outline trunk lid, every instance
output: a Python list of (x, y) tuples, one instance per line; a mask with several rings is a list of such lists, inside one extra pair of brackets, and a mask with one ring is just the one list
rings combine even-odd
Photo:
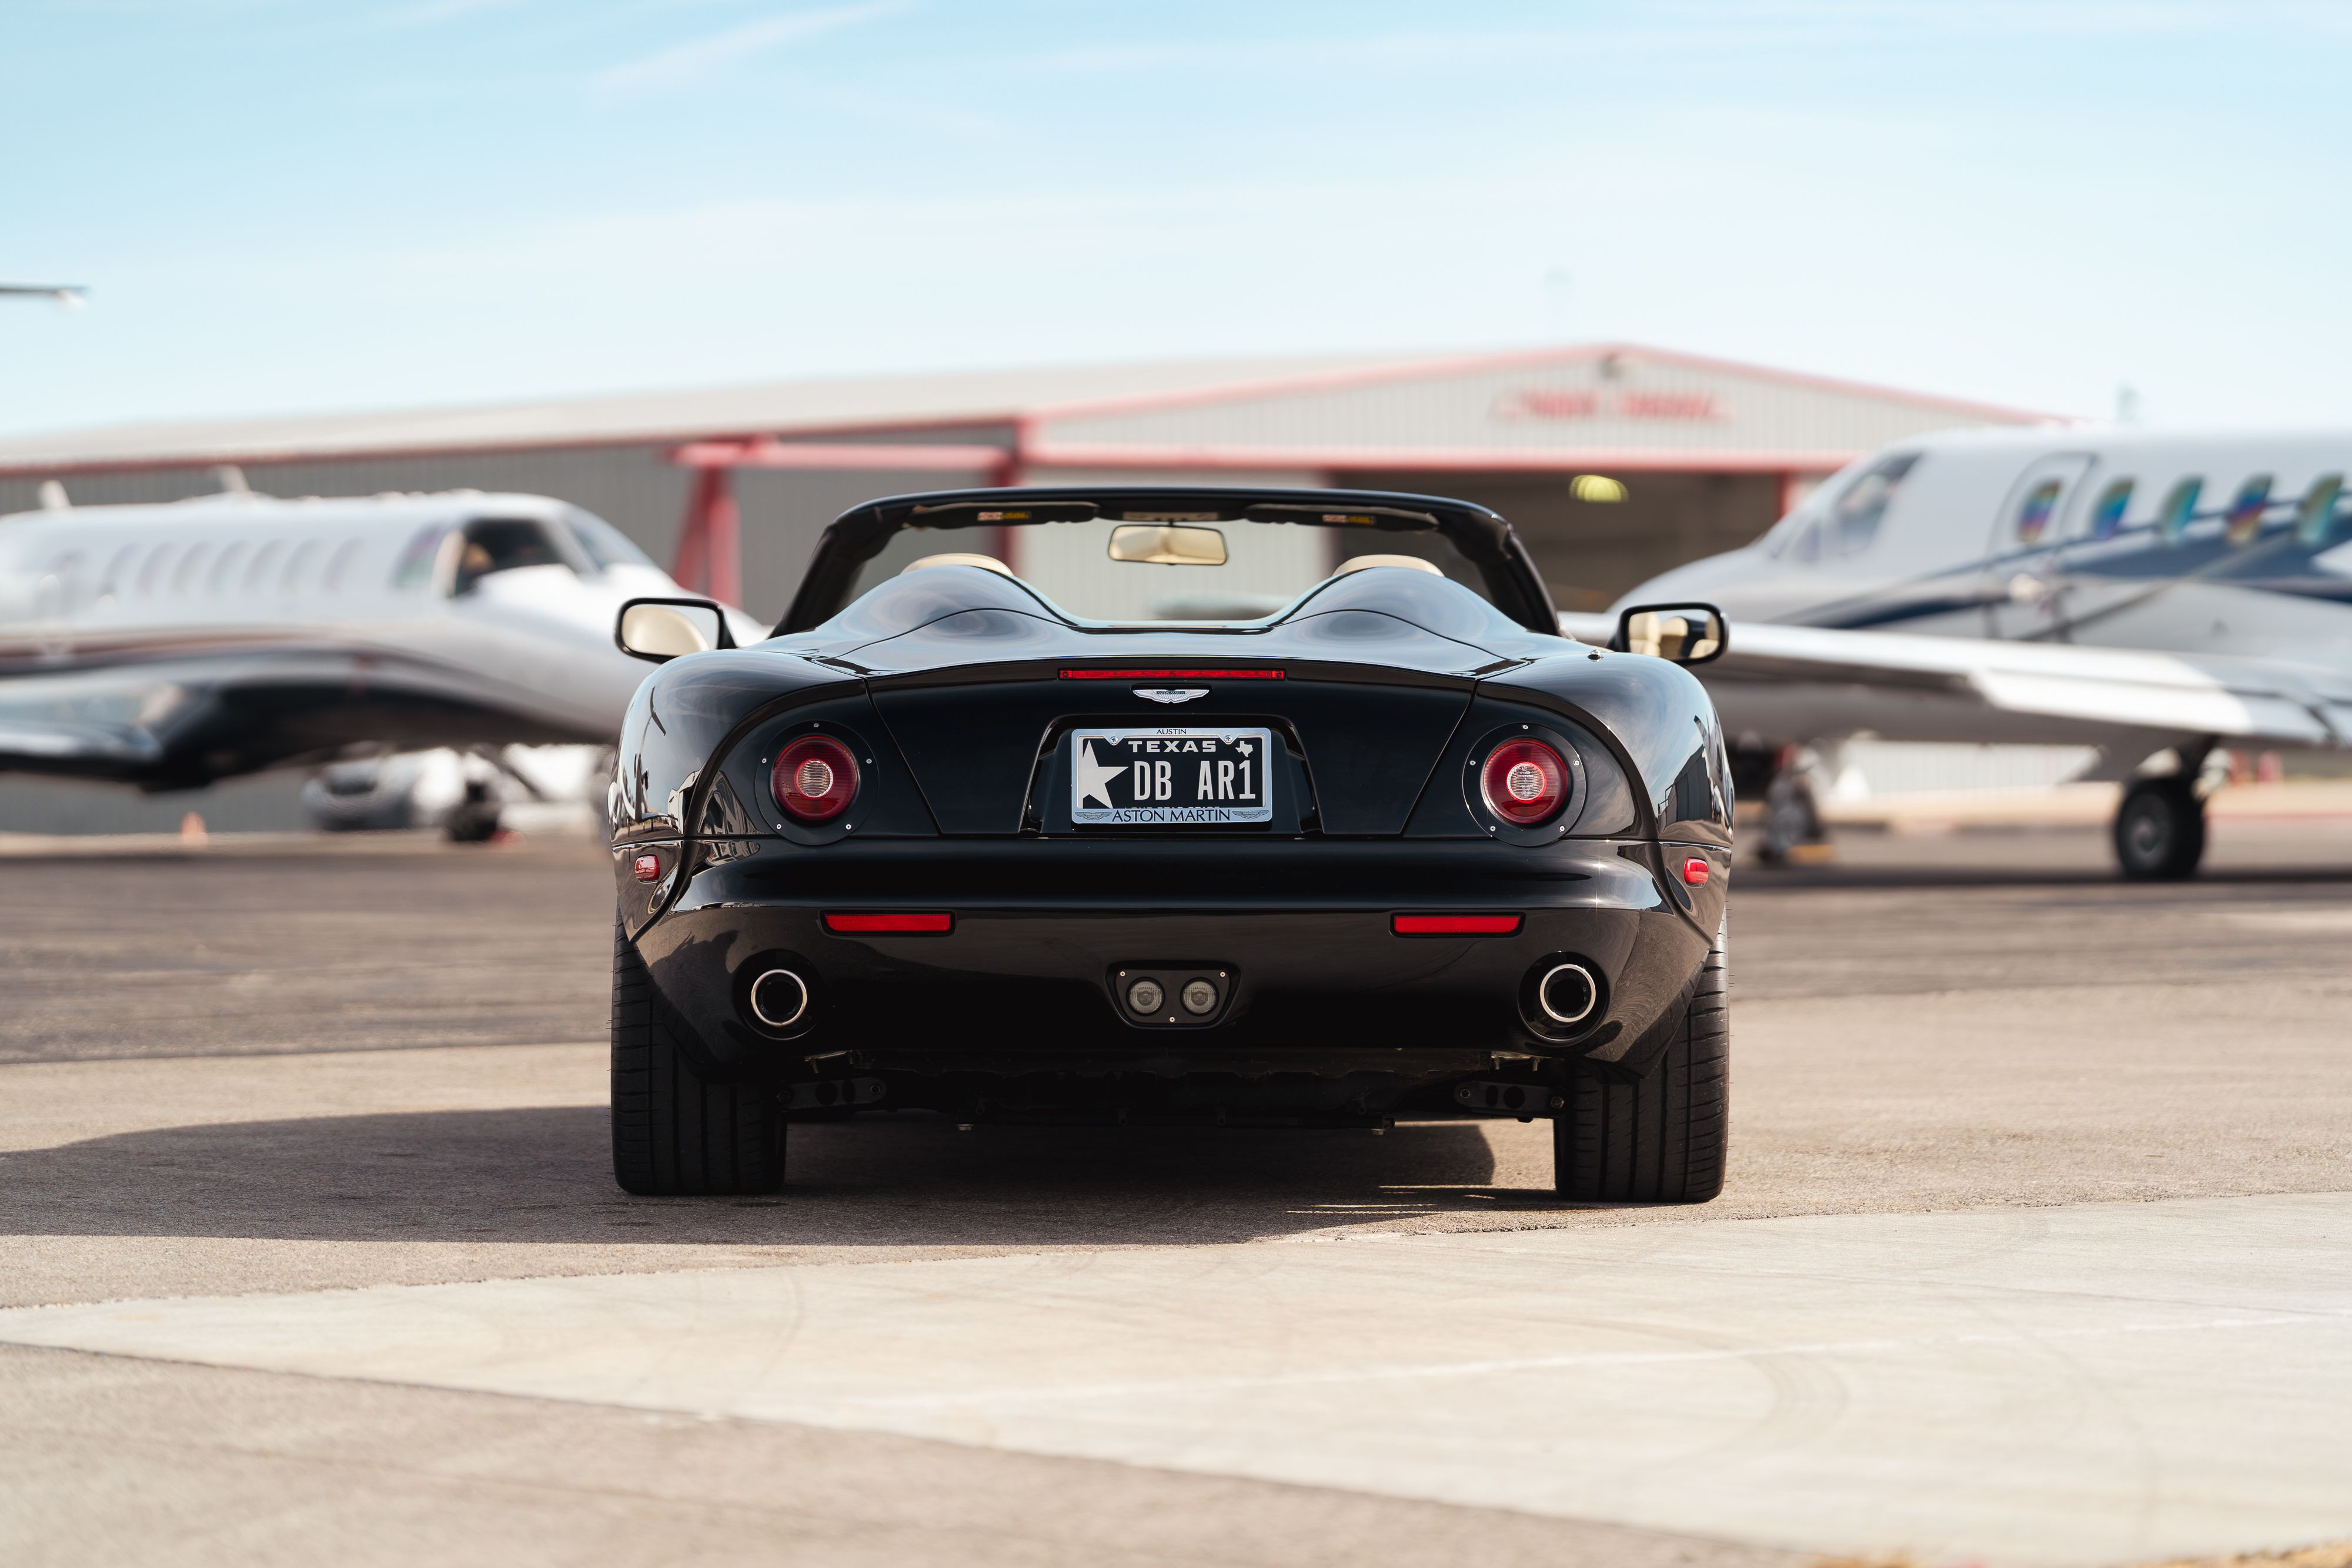
[[(1076, 632), (1024, 615), (981, 609), (857, 649), (852, 657), (943, 831), (957, 835), (1068, 831), (1072, 730), (1270, 730), (1278, 737), (1272, 820), (1227, 831), (1397, 835), (1469, 705), (1478, 676), (1510, 663), (1381, 613), (1343, 611), (1254, 634)], [(1151, 828), (1111, 827), (1086, 831), (1132, 832)]]

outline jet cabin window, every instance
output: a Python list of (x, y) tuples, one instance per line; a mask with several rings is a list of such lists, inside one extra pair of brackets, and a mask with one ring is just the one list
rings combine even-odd
[(130, 586), (131, 566), (137, 552), (136, 545), (125, 545), (116, 552), (101, 579), (99, 591), (101, 601), (111, 600)]
[(2250, 543), (2259, 533), (2267, 510), (2273, 479), (2269, 474), (2252, 476), (2244, 481), (2225, 516), (2225, 538), (2233, 547)]
[(200, 542), (191, 548), (183, 555), (172, 580), (173, 591), (176, 593), (187, 593), (199, 579), (208, 553), (208, 545)]
[(320, 550), (320, 545), (316, 539), (299, 542), (288, 559), (279, 586), (282, 591), (296, 591), (310, 587), (310, 570)]
[(2168, 495), (2160, 509), (2157, 521), (2158, 534), (2162, 544), (2172, 545), (2179, 542), (2195, 515), (2203, 483), (2201, 476), (2190, 476), (2179, 481)]
[(2035, 485), (2021, 502), (2015, 522), (2016, 538), (2020, 543), (2029, 545), (2038, 544), (2047, 532), (2063, 486), (2061, 480), (2053, 477)]
[(2132, 478), (2120, 478), (2110, 483), (2101, 495), (2093, 511), (2089, 537), (2096, 542), (2111, 538), (2121, 529), (2134, 493), (2135, 482)]
[(2338, 500), (2345, 487), (2344, 475), (2327, 474), (2315, 478), (2296, 508), (2296, 537), (2299, 543), (2308, 546), (2325, 544), (2333, 529)]
[(339, 546), (328, 563), (323, 575), (322, 585), (330, 591), (340, 591), (342, 587), (351, 566), (362, 549), (362, 541), (359, 539), (350, 539)]
[(520, 568), (551, 565), (570, 566), (541, 523), (534, 520), (490, 518), (477, 520), (467, 525), (453, 591), (462, 595), (489, 574)]

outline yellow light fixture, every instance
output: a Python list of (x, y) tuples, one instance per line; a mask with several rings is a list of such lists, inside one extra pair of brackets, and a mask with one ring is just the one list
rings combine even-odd
[(1579, 501), (1602, 504), (1618, 503), (1628, 499), (1628, 490), (1623, 483), (1612, 477), (1591, 474), (1581, 474), (1572, 477), (1570, 486), (1571, 496)]

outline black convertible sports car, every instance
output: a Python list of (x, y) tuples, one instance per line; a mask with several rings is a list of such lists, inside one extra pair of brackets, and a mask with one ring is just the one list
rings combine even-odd
[[(1553, 1123), (1558, 1190), (1575, 1199), (1706, 1201), (1723, 1180), (1727, 1067), (1725, 915), (1733, 800), (1717, 714), (1686, 664), (1720, 653), (1727, 631), (1711, 606), (1628, 611), (1611, 651), (1566, 639), (1526, 549), (1500, 516), (1462, 501), (1375, 492), (1122, 487), (990, 490), (893, 497), (856, 507), (824, 533), (789, 613), (766, 642), (736, 647), (724, 613), (705, 601), (635, 601), (620, 615), (620, 645), (657, 662), (625, 717), (613, 807), (619, 906), (614, 951), (612, 1127), (617, 1179), (638, 1194), (740, 1193), (780, 1186), (789, 1123), (915, 1112), (982, 1121), (1174, 1122), (1381, 1128), (1395, 1119), (1508, 1115)], [(993, 552), (917, 555), (944, 530)]]

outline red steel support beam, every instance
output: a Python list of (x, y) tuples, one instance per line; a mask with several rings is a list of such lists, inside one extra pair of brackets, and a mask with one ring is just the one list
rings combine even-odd
[(701, 592), (728, 604), (737, 603), (740, 595), (740, 517), (727, 467), (713, 465), (695, 468), (671, 576), (684, 588)]

